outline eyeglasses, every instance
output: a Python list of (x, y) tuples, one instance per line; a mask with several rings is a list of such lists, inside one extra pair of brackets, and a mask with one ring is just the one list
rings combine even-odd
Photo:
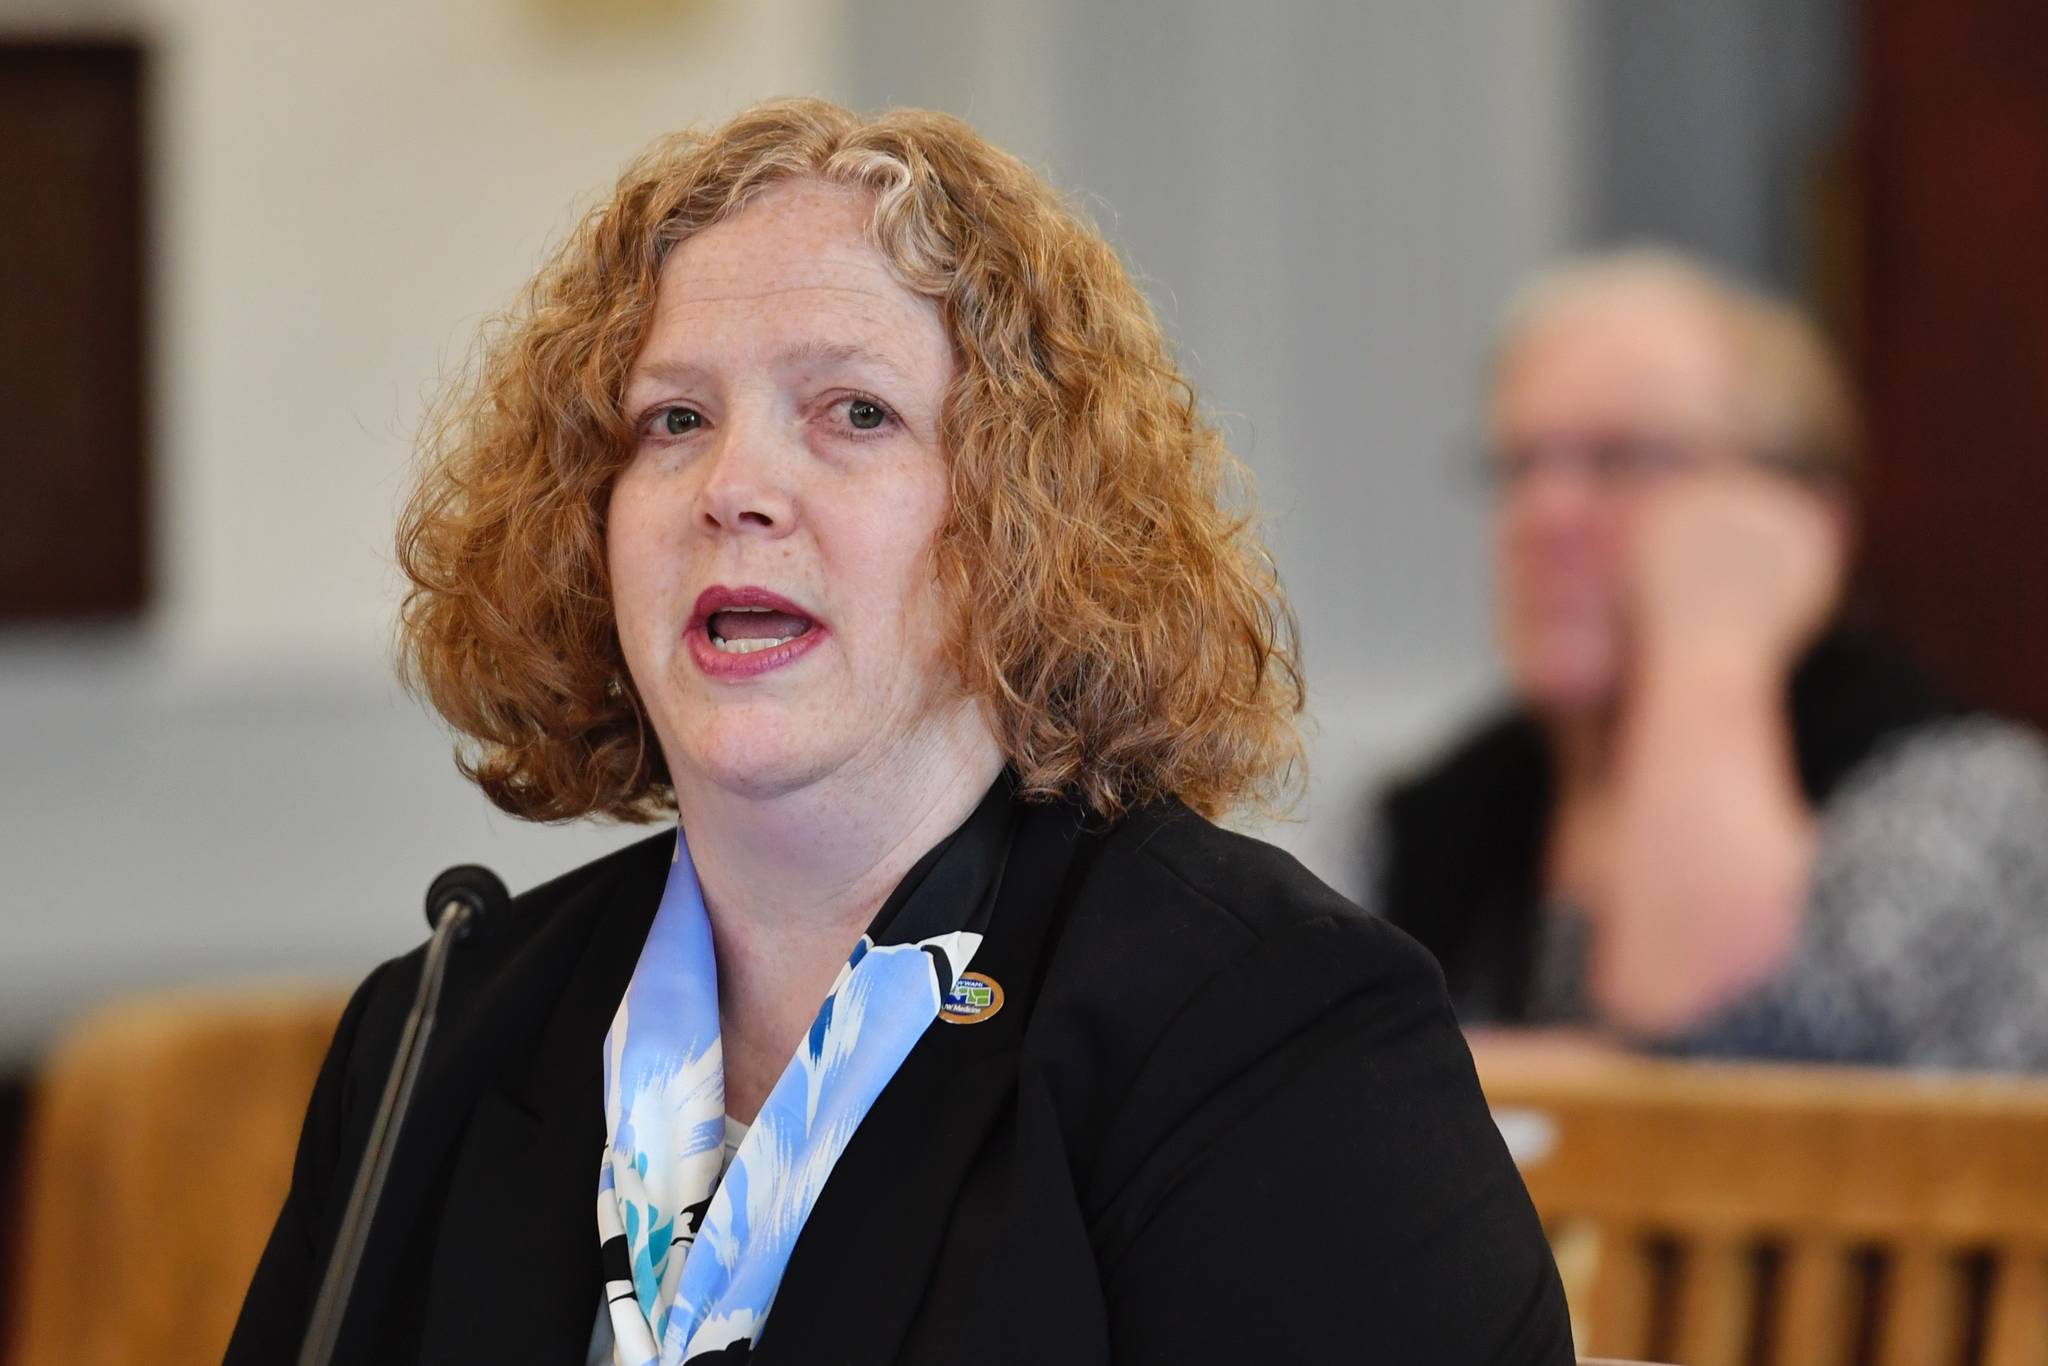
[(1753, 453), (1732, 441), (1675, 436), (1619, 435), (1594, 437), (1550, 436), (1484, 450), (1479, 463), (1482, 480), (1496, 492), (1507, 493), (1525, 484), (1535, 474), (1545, 471), (1574, 474), (1604, 489), (1625, 489), (1645, 486), (1675, 475), (1748, 464), (1804, 481), (1817, 482), (1832, 478), (1832, 472), (1808, 457), (1781, 453)]

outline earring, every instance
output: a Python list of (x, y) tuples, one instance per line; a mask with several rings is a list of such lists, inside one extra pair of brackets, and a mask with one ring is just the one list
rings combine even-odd
[(624, 690), (622, 682), (616, 674), (605, 685), (606, 696), (613, 701), (617, 701), (623, 696)]

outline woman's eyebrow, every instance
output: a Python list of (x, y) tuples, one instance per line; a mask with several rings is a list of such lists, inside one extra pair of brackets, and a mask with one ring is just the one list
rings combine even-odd
[(702, 380), (707, 373), (701, 366), (682, 360), (654, 358), (634, 365), (627, 376), (626, 389), (628, 393), (636, 386), (650, 381), (665, 384), (686, 384)]
[[(880, 370), (899, 383), (910, 384), (910, 377), (903, 367), (885, 353), (860, 343), (811, 339), (791, 345), (776, 356), (774, 364), (778, 369), (796, 369), (813, 365), (855, 364), (871, 366)], [(628, 387), (644, 382), (684, 383), (702, 380), (708, 374), (704, 366), (682, 359), (650, 358), (634, 366), (627, 378)]]
[(871, 366), (882, 371), (897, 382), (907, 384), (911, 379), (899, 364), (885, 354), (859, 343), (811, 339), (796, 344), (784, 350), (778, 358), (779, 365), (785, 369), (817, 364), (858, 364)]

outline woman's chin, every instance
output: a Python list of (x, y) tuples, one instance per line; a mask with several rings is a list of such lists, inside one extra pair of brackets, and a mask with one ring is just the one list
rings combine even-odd
[(764, 800), (782, 796), (817, 782), (836, 766), (825, 747), (773, 732), (765, 726), (735, 727), (696, 737), (681, 767), (712, 788), (752, 800)]

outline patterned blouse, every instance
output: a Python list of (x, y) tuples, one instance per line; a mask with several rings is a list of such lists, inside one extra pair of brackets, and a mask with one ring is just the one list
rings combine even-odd
[[(2048, 1070), (2048, 746), (2034, 731), (2006, 721), (1976, 716), (1924, 724), (1889, 738), (1849, 772), (1820, 808), (1814, 882), (1798, 945), (1783, 970), (1660, 1050), (1686, 1055), (1998, 1070)], [(1544, 1026), (1591, 1023), (1586, 987), (1587, 926), (1571, 907), (1552, 904), (1541, 917), (1525, 1023)]]

